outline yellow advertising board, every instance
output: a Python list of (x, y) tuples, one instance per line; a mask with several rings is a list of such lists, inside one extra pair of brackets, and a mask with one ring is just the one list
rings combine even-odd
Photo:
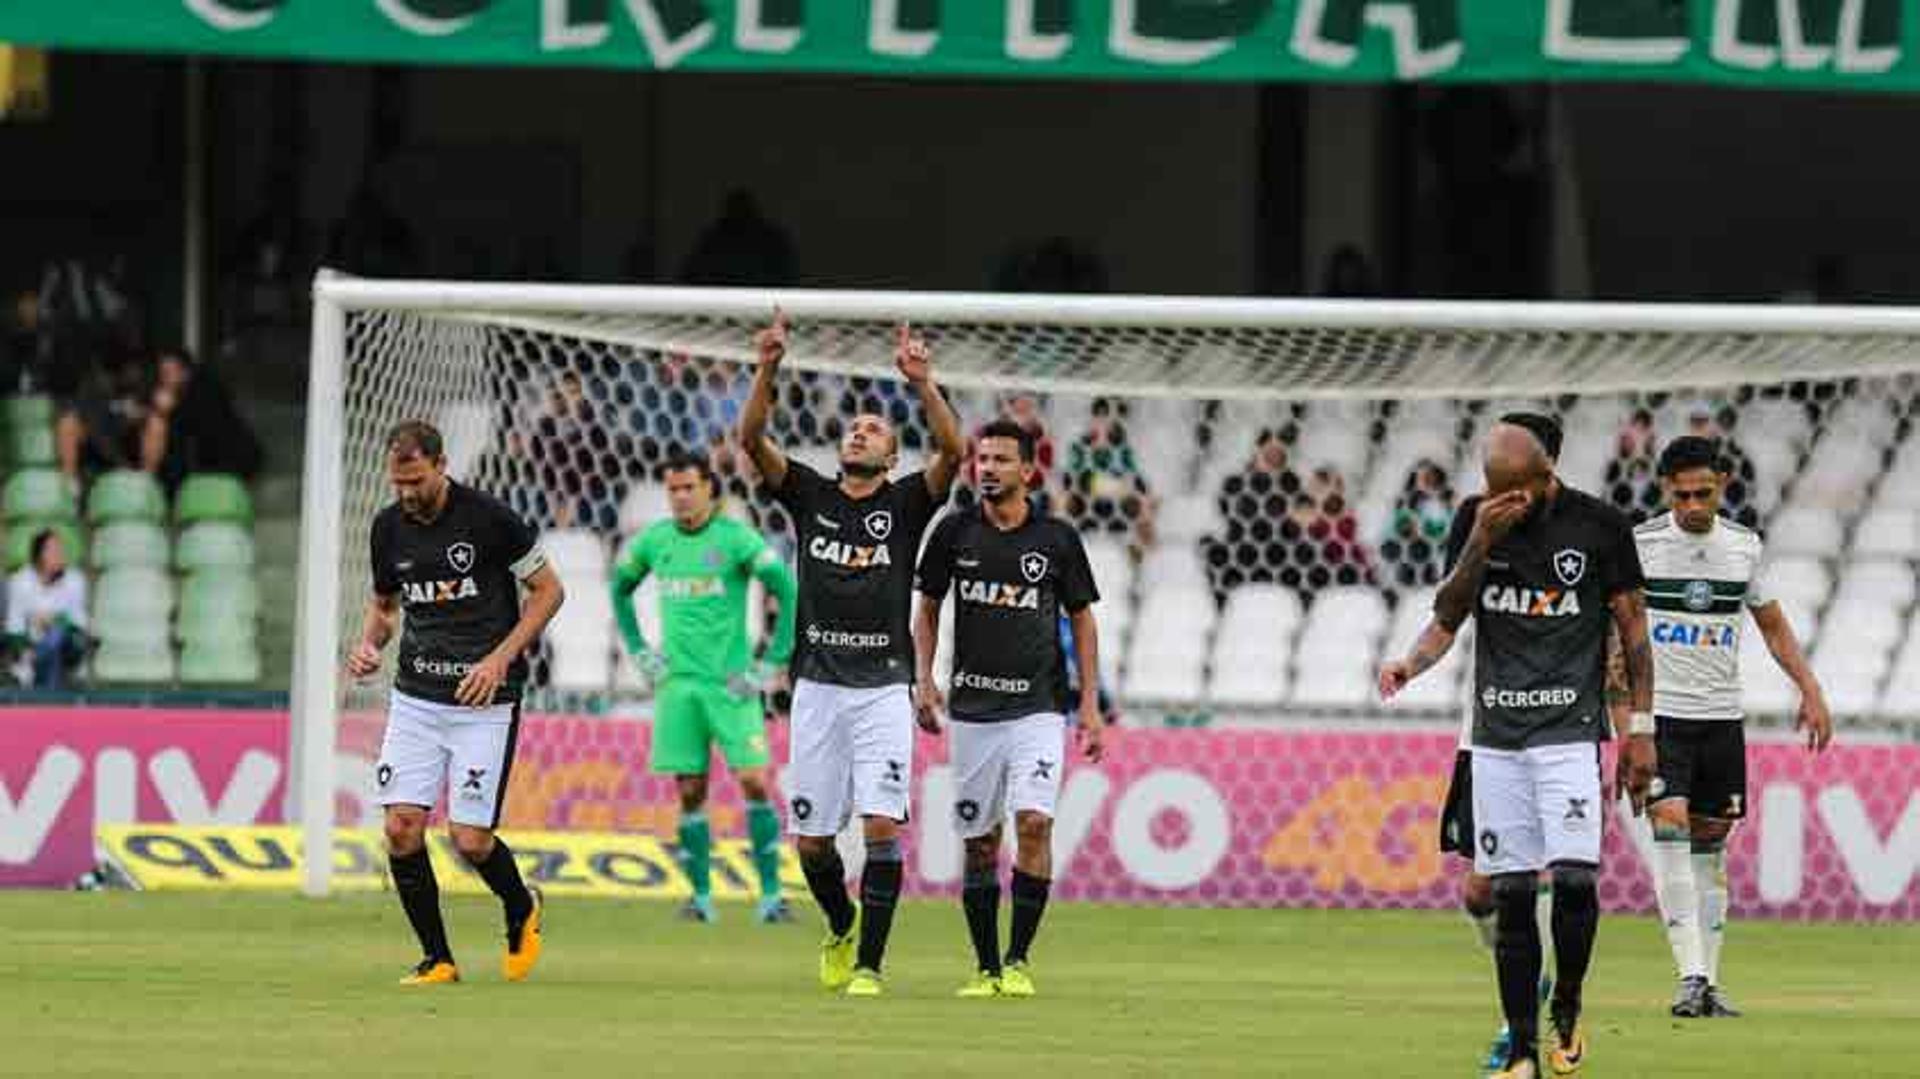
[[(103, 825), (97, 832), (98, 849), (137, 887), (144, 890), (225, 890), (298, 891), (301, 877), (300, 830), (290, 826)], [(593, 896), (619, 898), (685, 899), (692, 891), (670, 848), (653, 836), (631, 834), (517, 831), (504, 834), (527, 881), (555, 897)], [(333, 839), (333, 887), (340, 893), (389, 889), (383, 838), (377, 830), (336, 829)], [(713, 892), (717, 899), (750, 899), (759, 891), (747, 840), (716, 839), (712, 859)], [(486, 886), (441, 832), (429, 838), (429, 849), (441, 890), (457, 894), (485, 894)], [(806, 884), (791, 850), (784, 850), (781, 876), (790, 889), (804, 890)]]

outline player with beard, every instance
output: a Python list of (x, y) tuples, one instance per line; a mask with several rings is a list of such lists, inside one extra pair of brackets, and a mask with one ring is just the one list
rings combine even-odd
[[(925, 528), (950, 491), (965, 449), (957, 417), (932, 377), (929, 347), (903, 324), (896, 329), (895, 363), (902, 377), (918, 391), (935, 448), (925, 470), (889, 479), (898, 459), (899, 437), (885, 416), (862, 413), (849, 421), (839, 447), (840, 475), (834, 480), (787, 456), (766, 434), (780, 364), (788, 352), (790, 323), (777, 311), (774, 323), (756, 336), (759, 367), (740, 421), (740, 442), (752, 456), (768, 492), (788, 510), (798, 544), (798, 605), (789, 763), (783, 777), (789, 799), (789, 821), (808, 886), (829, 923), (818, 967), (822, 987), (860, 997), (882, 996), (881, 966), (903, 878), (900, 825), (908, 818), (913, 742), (913, 656), (909, 630), (913, 566)], [(861, 881), (856, 955), (856, 915), (834, 839), (855, 814), (861, 817), (867, 855)]]
[(1639, 809), (1654, 775), (1653, 669), (1640, 564), (1628, 520), (1607, 504), (1563, 485), (1554, 472), (1561, 430), (1549, 416), (1513, 412), (1489, 432), (1484, 461), (1487, 495), (1462, 504), (1448, 542), (1449, 573), (1435, 600), (1436, 633), (1423, 639), (1407, 662), (1411, 676), (1431, 666), (1468, 616), (1477, 618), (1471, 777), (1477, 872), (1490, 878), (1497, 915), (1496, 971), (1512, 1044), (1497, 1076), (1526, 1079), (1540, 1075), (1538, 989), (1543, 957), (1535, 910), (1540, 874), (1551, 871), (1552, 923), (1557, 976), (1549, 1008), (1555, 1038), (1546, 1061), (1555, 1075), (1577, 1074), (1588, 1056), (1581, 998), (1598, 925), (1597, 873), (1601, 846), (1601, 775), (1598, 744), (1609, 716), (1606, 656), (1610, 629), (1618, 633), (1630, 699), (1619, 733), (1622, 784)]
[[(976, 975), (959, 991), (961, 997), (1035, 996), (1027, 961), (1050, 891), (1053, 814), (1062, 779), (1067, 711), (1075, 713), (1083, 751), (1089, 762), (1101, 760), (1104, 719), (1099, 703), (1097, 627), (1091, 605), (1099, 599), (1084, 546), (1071, 524), (1035, 513), (1027, 481), (1035, 466), (1034, 436), (1017, 424), (1003, 419), (985, 427), (976, 439), (979, 504), (942, 519), (921, 558), (918, 579), (921, 595), (915, 619), (917, 717), (923, 729), (938, 734), (944, 701), (932, 677), (941, 605), (950, 590), (956, 597), (951, 705), (955, 826), (966, 842), (962, 904), (976, 956)], [(1011, 917), (1007, 949), (1000, 951), (998, 862), (1005, 819), (1012, 812), (1017, 847), (1010, 881)], [(1057, 625), (1063, 609), (1071, 623), (1079, 690), (1070, 692)]]

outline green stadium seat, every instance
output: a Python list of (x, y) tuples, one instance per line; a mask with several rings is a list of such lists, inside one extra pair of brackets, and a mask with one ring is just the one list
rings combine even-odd
[(249, 524), (253, 516), (251, 498), (245, 485), (237, 476), (215, 473), (200, 473), (187, 476), (177, 494), (175, 504), (176, 519), (183, 525), (200, 521), (221, 520)]
[(183, 636), (202, 636), (212, 632), (208, 627), (220, 622), (243, 622), (249, 625), (259, 616), (258, 590), (250, 572), (245, 574), (229, 574), (216, 571), (192, 575), (186, 579), (182, 589), (179, 619)]
[(188, 641), (182, 649), (179, 674), (180, 682), (195, 684), (237, 684), (258, 682), (261, 672), (261, 663), (258, 648), (251, 640), (243, 641)]
[(4, 447), (7, 461), (12, 467), (50, 467), (56, 463), (55, 437), (51, 426), (43, 425), (33, 427), (11, 428), (6, 430)]
[(165, 530), (158, 524), (146, 521), (126, 520), (108, 523), (94, 531), (91, 546), (91, 565), (100, 570), (138, 567), (165, 571), (171, 565), (171, 544)]
[(162, 522), (166, 515), (165, 495), (156, 479), (148, 473), (136, 470), (116, 470), (103, 474), (94, 480), (87, 494), (86, 515), (89, 522), (96, 524), (122, 520)]
[(70, 565), (85, 565), (87, 549), (85, 535), (72, 520), (45, 520), (23, 519), (10, 521), (7, 526), (5, 548), (6, 569), (10, 572), (26, 564), (30, 558), (32, 539), (43, 529), (52, 528), (60, 537)]
[(165, 640), (153, 641), (134, 639), (103, 639), (93, 658), (92, 665), (94, 681), (108, 683), (169, 683), (174, 680), (175, 666), (173, 653)]
[(54, 402), (48, 396), (9, 396), (0, 403), (0, 421), (9, 431), (27, 428), (52, 428), (55, 416)]
[(29, 468), (17, 471), (8, 477), (4, 489), (0, 494), (0, 507), (9, 521), (28, 519), (69, 521), (77, 519), (74, 497), (63, 475), (57, 470), (46, 468)]
[(163, 642), (169, 639), (174, 600), (173, 580), (164, 570), (150, 567), (130, 566), (106, 570), (94, 583), (92, 601), (94, 634), (105, 640), (155, 640)]
[(255, 562), (255, 549), (251, 532), (245, 527), (227, 521), (207, 521), (188, 526), (180, 535), (175, 550), (175, 565), (181, 572), (191, 574), (206, 570), (236, 571), (250, 573)]

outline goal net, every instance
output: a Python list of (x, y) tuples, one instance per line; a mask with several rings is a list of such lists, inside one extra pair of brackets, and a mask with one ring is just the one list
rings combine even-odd
[[(1837, 712), (1858, 716), (1920, 715), (1920, 634), (1912, 629), (1920, 441), (1909, 436), (1920, 369), (1920, 313), (1893, 310), (1060, 297), (461, 284), (324, 278), (317, 284), (294, 701), (300, 815), (313, 845), (335, 819), (362, 819), (386, 681), (350, 686), (337, 672), (368, 595), (367, 529), (389, 498), (380, 438), (399, 419), (426, 418), (444, 431), (453, 476), (502, 498), (539, 527), (570, 598), (536, 653), (529, 709), (588, 715), (645, 708), (621, 658), (606, 588), (611, 560), (628, 535), (667, 512), (658, 469), (673, 451), (706, 455), (724, 480), (723, 511), (753, 523), (790, 554), (792, 531), (730, 436), (752, 376), (752, 335), (780, 303), (794, 321), (771, 433), (794, 455), (832, 473), (841, 427), (857, 412), (884, 413), (899, 430), (903, 471), (930, 452), (919, 405), (891, 367), (893, 324), (906, 319), (932, 344), (935, 371), (969, 429), (1006, 414), (1037, 431), (1047, 510), (1075, 522), (1085, 536), (1101, 590), (1102, 678), (1132, 725), (1403, 722), (1451, 731), (1460, 710), (1463, 648), (1389, 709), (1371, 691), (1378, 660), (1405, 648), (1427, 613), (1453, 508), (1479, 486), (1476, 440), (1492, 418), (1512, 408), (1554, 413), (1565, 426), (1562, 477), (1641, 515), (1660, 508), (1652, 463), (1666, 440), (1692, 432), (1722, 438), (1737, 470), (1727, 512), (1770, 535), (1769, 578), (1815, 658)], [(1798, 697), (1747, 634), (1747, 707), (1758, 716), (1789, 715)], [(650, 634), (658, 634), (648, 587), (635, 600)]]

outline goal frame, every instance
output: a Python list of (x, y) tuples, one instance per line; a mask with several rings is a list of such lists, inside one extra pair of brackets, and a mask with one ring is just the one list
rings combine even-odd
[[(314, 278), (295, 629), (288, 740), (290, 761), (286, 815), (301, 828), (302, 891), (324, 897), (330, 888), (340, 679), (342, 546), (347, 319), (354, 312), (385, 310), (417, 313), (635, 317), (694, 315), (752, 321), (766, 318), (777, 304), (795, 319), (1190, 329), (1374, 330), (1561, 335), (1639, 334), (1920, 338), (1920, 308), (1555, 302), (1290, 299), (1115, 296), (501, 283), (353, 278), (323, 269)], [(1248, 397), (1296, 400), (1336, 398), (1487, 398), (1540, 393), (1540, 387), (1464, 383), (1378, 390), (1254, 385), (1244, 388)], [(1035, 383), (1045, 390), (1181, 398), (1214, 396), (1173, 381), (1044, 378)], [(1886, 372), (1878, 366), (1808, 362), (1793, 378), (1837, 378)], [(1651, 387), (1624, 374), (1618, 384), (1585, 380), (1567, 392), (1628, 392)], [(1741, 385), (1782, 381), (1777, 372), (1742, 377), (1735, 371), (1718, 384)], [(1711, 388), (1714, 378), (1688, 378), (1685, 387)], [(945, 383), (985, 385), (990, 379), (947, 378)]]

